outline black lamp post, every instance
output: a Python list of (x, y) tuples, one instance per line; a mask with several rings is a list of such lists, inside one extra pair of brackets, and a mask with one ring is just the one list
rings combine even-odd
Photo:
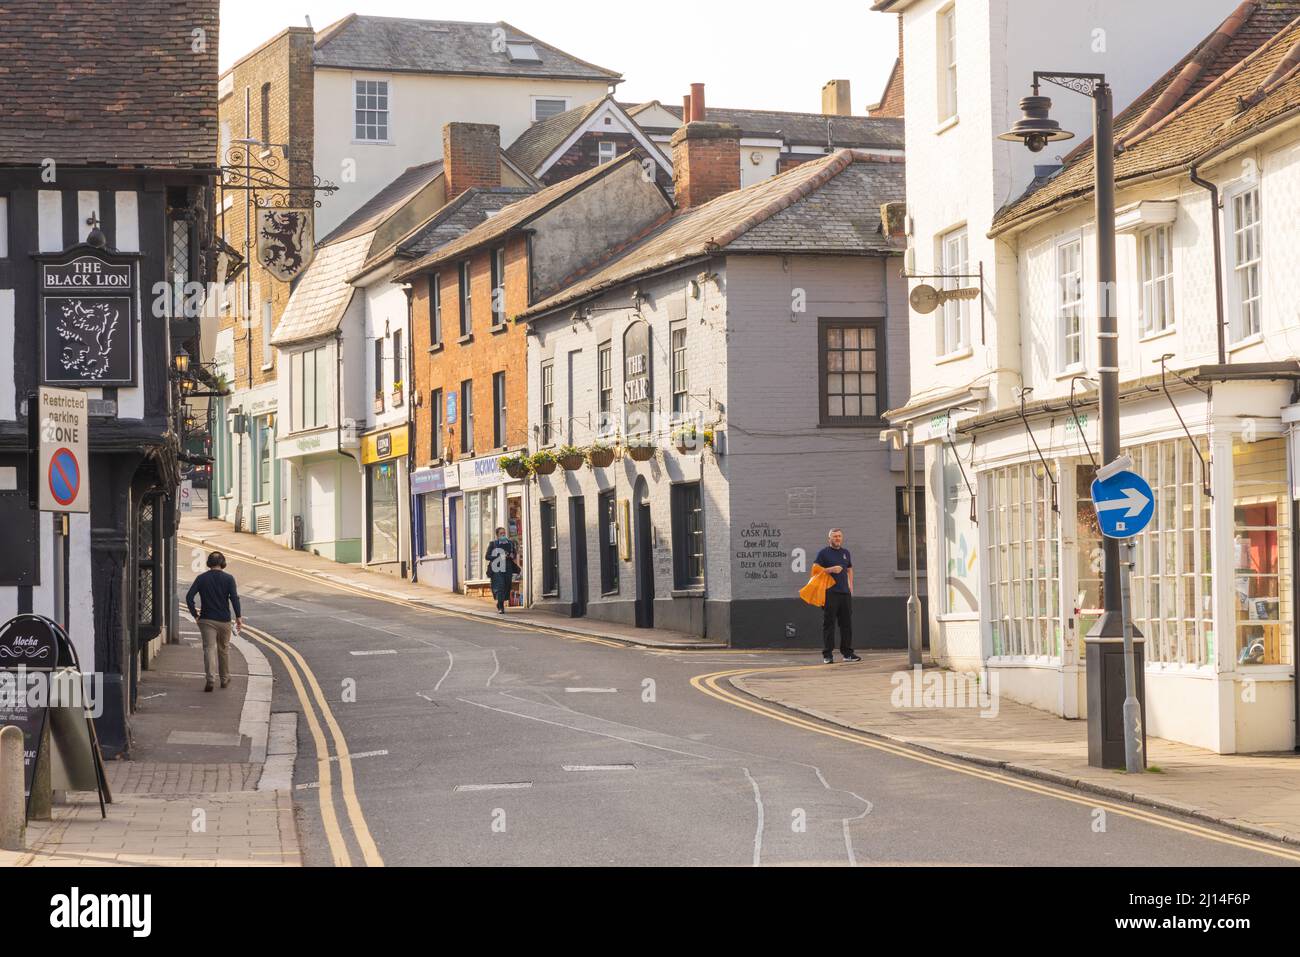
[[(1073, 135), (1049, 117), (1051, 100), (1038, 92), (1044, 81), (1090, 97), (1094, 106), (1094, 142), (1097, 262), (1099, 412), (1103, 466), (1113, 462), (1121, 455), (1118, 398), (1118, 335), (1116, 311), (1116, 271), (1113, 94), (1103, 74), (1033, 72), (1033, 95), (1021, 99), (1022, 118), (998, 139), (1023, 142), (1032, 152), (1041, 152), (1048, 142), (1070, 139)], [(1108, 680), (1108, 676), (1125, 674), (1117, 661), (1108, 663), (1112, 654), (1123, 656), (1124, 618), (1121, 602), (1119, 540), (1104, 536), (1103, 613), (1085, 638), (1090, 766), (1125, 768), (1123, 705), (1125, 694), (1122, 680)], [(1133, 628), (1136, 654), (1135, 667), (1139, 701), (1143, 663), (1140, 632)]]

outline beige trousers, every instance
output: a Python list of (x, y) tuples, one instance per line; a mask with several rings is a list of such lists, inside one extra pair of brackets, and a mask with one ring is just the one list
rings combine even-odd
[(200, 618), (197, 622), (202, 639), (205, 672), (207, 683), (212, 684), (214, 680), (213, 673), (213, 659), (215, 651), (220, 678), (224, 681), (230, 677), (229, 664), (229, 647), (232, 631), (232, 623), (204, 619)]

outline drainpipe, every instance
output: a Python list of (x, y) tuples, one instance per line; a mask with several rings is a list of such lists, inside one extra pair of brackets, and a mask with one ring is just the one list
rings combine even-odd
[[(414, 401), (413, 358), (414, 354), (413, 341), (413, 285), (405, 282), (402, 286), (407, 302), (407, 330), (403, 340), (408, 352), (405, 377), (408, 441), (407, 468), (408, 496), (408, 544), (411, 562), (411, 581), (417, 584), (419, 560), (416, 554), (415, 539), (416, 498), (412, 489), (412, 473), (415, 466)], [(424, 517), (421, 512), (421, 524)]]
[(1221, 202), (1217, 185), (1198, 176), (1198, 167), (1194, 165), (1189, 169), (1190, 181), (1210, 193), (1214, 261), (1214, 273), (1216, 297), (1216, 336), (1219, 365), (1227, 364), (1225, 337), (1225, 316), (1220, 214)]
[[(1289, 482), (1291, 489), (1289, 495), (1291, 502), (1291, 532), (1293, 543), (1300, 530), (1300, 504), (1293, 491), (1298, 478), (1294, 472), (1294, 461), (1293, 446), (1297, 439), (1297, 430), (1296, 423), (1291, 423), (1288, 427), (1287, 469)], [(1296, 735), (1293, 749), (1300, 753), (1300, 667), (1297, 663), (1298, 658), (1295, 648), (1295, 639), (1293, 633), (1293, 678), (1294, 712)], [(1292, 607), (1297, 608), (1296, 602), (1300, 600), (1300, 580), (1296, 579), (1300, 571), (1300, 556), (1295, 556), (1293, 545), (1292, 572)], [(1294, 385), (1291, 400), (1293, 405), (1300, 401), (1300, 381)]]

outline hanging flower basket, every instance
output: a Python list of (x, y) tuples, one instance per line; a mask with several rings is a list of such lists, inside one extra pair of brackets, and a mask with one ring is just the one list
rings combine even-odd
[(634, 461), (641, 462), (645, 462), (655, 457), (656, 451), (655, 446), (647, 442), (644, 444), (629, 444), (627, 447), (627, 453)]
[(511, 478), (516, 480), (525, 478), (530, 473), (530, 461), (528, 456), (523, 454), (500, 456), (499, 463), (502, 470)]
[(533, 472), (538, 475), (550, 475), (555, 471), (558, 463), (554, 454), (548, 451), (543, 450), (536, 453), (530, 458), (530, 465)]
[(608, 467), (613, 464), (615, 456), (615, 451), (612, 447), (602, 444), (594, 444), (588, 451), (587, 458), (592, 468), (603, 468)]
[(585, 450), (572, 446), (564, 446), (557, 450), (556, 455), (560, 465), (567, 471), (575, 471), (581, 468), (586, 458)]
[(707, 427), (701, 428), (693, 424), (678, 427), (673, 433), (673, 442), (680, 454), (684, 455), (699, 452), (706, 448), (714, 448), (714, 433), (712, 429)]

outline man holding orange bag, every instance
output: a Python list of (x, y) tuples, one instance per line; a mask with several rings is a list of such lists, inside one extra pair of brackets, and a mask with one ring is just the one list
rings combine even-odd
[(851, 609), (853, 582), (852, 560), (849, 551), (843, 547), (844, 536), (842, 529), (832, 528), (828, 534), (828, 545), (819, 551), (814, 561), (833, 577), (834, 583), (827, 589), (823, 609), (823, 661), (827, 664), (833, 663), (834, 635), (837, 622), (840, 634), (840, 651), (845, 662), (856, 662), (862, 660), (853, 652), (852, 641)]

